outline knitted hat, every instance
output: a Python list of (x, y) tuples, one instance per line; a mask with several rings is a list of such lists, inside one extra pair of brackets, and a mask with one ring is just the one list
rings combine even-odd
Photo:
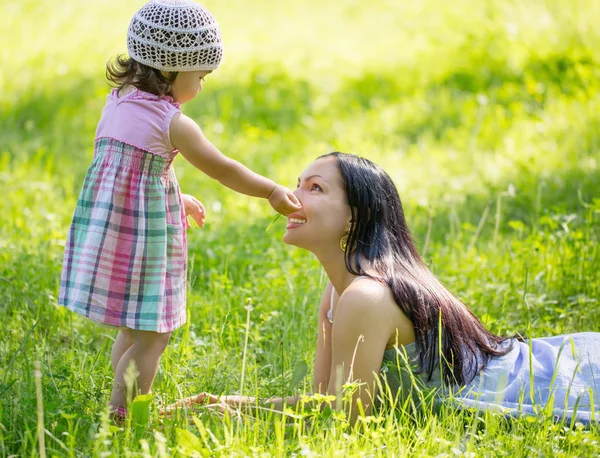
[(212, 15), (205, 8), (191, 0), (149, 0), (132, 18), (127, 35), (127, 46), (130, 57), (138, 62), (159, 70), (174, 71), (213, 70), (219, 66), (223, 53), (221, 35), (219, 27)]

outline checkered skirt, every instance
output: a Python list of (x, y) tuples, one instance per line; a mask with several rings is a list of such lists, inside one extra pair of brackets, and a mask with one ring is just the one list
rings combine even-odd
[(180, 189), (171, 165), (172, 159), (153, 154), (110, 138), (98, 138), (96, 142), (94, 159), (86, 175), (67, 239), (60, 287), (59, 304), (94, 321), (108, 325), (163, 333), (176, 329), (185, 322), (187, 251), (185, 227), (186, 221)]

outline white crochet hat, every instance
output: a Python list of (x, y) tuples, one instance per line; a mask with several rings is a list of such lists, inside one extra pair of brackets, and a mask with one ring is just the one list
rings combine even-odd
[(223, 51), (220, 29), (213, 16), (202, 6), (191, 0), (149, 0), (132, 18), (127, 35), (127, 46), (130, 57), (136, 61), (158, 70), (175, 71), (215, 70), (222, 59)]

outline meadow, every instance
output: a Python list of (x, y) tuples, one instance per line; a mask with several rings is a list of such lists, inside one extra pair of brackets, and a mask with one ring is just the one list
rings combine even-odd
[[(531, 337), (600, 330), (600, 28), (600, 0), (402, 0), (268, 1), (204, 0), (222, 27), (226, 56), (220, 69), (208, 77), (202, 94), (183, 108), (225, 154), (293, 189), (300, 172), (317, 156), (335, 150), (362, 155), (382, 165), (395, 180), (418, 245), (431, 270), (496, 334), (522, 333)], [(305, 410), (238, 419), (203, 411), (165, 421), (157, 409), (196, 392), (256, 394), (261, 397), (310, 391), (316, 335), (317, 308), (326, 279), (313, 255), (282, 243), (283, 218), (265, 231), (274, 216), (267, 202), (237, 195), (201, 174), (179, 157), (174, 163), (183, 191), (197, 196), (207, 207), (207, 224), (188, 231), (190, 261), (187, 324), (174, 333), (155, 382), (149, 420), (120, 428), (110, 423), (105, 412), (111, 389), (110, 346), (116, 334), (56, 306), (65, 238), (83, 178), (93, 153), (94, 131), (109, 88), (104, 78), (105, 61), (124, 51), (127, 24), (141, 2), (129, 0), (81, 1), (6, 1), (0, 7), (0, 248), (0, 456), (39, 456), (35, 362), (40, 363), (46, 455), (54, 456), (600, 456), (600, 429), (538, 417), (509, 420), (489, 413), (447, 410), (415, 416), (399, 411), (385, 411), (351, 426), (339, 412)]]

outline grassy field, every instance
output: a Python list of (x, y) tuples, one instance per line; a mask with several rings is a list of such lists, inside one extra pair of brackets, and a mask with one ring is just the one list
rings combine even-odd
[[(429, 266), (496, 334), (521, 332), (533, 337), (580, 331), (600, 331), (600, 28), (599, 0), (469, 0), (279, 1), (205, 0), (223, 28), (226, 56), (221, 68), (208, 78), (203, 94), (183, 108), (222, 151), (289, 187), (315, 156), (334, 150), (361, 154), (382, 165), (395, 180), (419, 246)], [(326, 280), (313, 256), (282, 244), (283, 220), (265, 233), (273, 214), (266, 202), (238, 196), (199, 173), (180, 158), (175, 163), (182, 189), (204, 201), (208, 211), (207, 226), (190, 230), (189, 322), (175, 333), (158, 371), (149, 426), (118, 429), (107, 422), (105, 408), (111, 391), (110, 346), (116, 335), (56, 306), (64, 240), (85, 172), (93, 152), (94, 131), (108, 88), (103, 78), (105, 60), (124, 50), (127, 22), (142, 2), (123, 0), (57, 2), (25, 0), (0, 4), (0, 190), (0, 456), (37, 456), (38, 448), (34, 362), (41, 364), (46, 454), (50, 456), (484, 456), (599, 456), (600, 431), (538, 418), (509, 421), (490, 414), (444, 410), (415, 417), (403, 412), (384, 412), (352, 427), (341, 415), (309, 411), (283, 416), (271, 414), (238, 421), (208, 413), (163, 422), (156, 408), (200, 391), (257, 393), (261, 397), (309, 390), (311, 374), (302, 379), (304, 365), (311, 366), (315, 349), (317, 304)], [(245, 299), (252, 298), (249, 329)], [(244, 387), (241, 383), (243, 358), (247, 361)]]

